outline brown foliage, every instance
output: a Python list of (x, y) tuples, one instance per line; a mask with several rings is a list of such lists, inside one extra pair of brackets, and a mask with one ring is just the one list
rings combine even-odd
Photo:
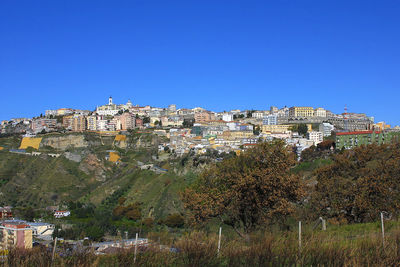
[(166, 217), (164, 221), (165, 224), (170, 227), (182, 227), (184, 224), (184, 220), (183, 216), (177, 213), (173, 214), (172, 214)]
[(185, 206), (190, 212), (190, 222), (201, 223), (213, 217), (219, 217), (223, 223), (233, 226), (236, 230), (241, 229), (248, 232), (268, 222), (283, 220), (286, 216), (294, 212), (294, 202), (299, 201), (303, 194), (300, 178), (296, 175), (290, 173), (290, 169), (296, 162), (294, 154), (287, 152), (284, 142), (277, 141), (266, 143), (261, 143), (239, 156), (225, 160), (202, 173), (197, 183), (184, 191), (182, 197)]
[(137, 203), (137, 202), (125, 207), (123, 206), (117, 206), (113, 211), (113, 215), (118, 217), (123, 216), (131, 220), (137, 220), (141, 218), (141, 212), (140, 203)]
[(353, 150), (345, 151), (341, 154), (336, 156), (333, 164), (319, 169), (316, 173), (318, 183), (312, 196), (312, 204), (318, 216), (324, 216), (330, 218), (335, 218), (339, 221), (356, 222), (361, 222), (372, 221), (377, 219), (381, 211), (385, 211), (393, 215), (398, 215), (400, 206), (400, 144), (391, 144), (389, 145), (374, 145), (362, 146)]

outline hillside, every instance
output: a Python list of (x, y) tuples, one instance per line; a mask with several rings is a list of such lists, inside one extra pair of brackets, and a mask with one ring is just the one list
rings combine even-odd
[[(18, 153), (12, 153), (7, 150), (19, 148), (22, 138), (12, 137), (0, 138), (0, 142), (5, 148), (0, 154), (0, 168), (1, 172), (0, 181), (0, 205), (11, 205), (17, 207), (26, 207), (43, 208), (47, 206), (64, 204), (70, 201), (76, 202), (91, 203), (98, 205), (112, 199), (111, 207), (116, 205), (116, 199), (123, 196), (127, 199), (126, 204), (141, 202), (143, 214), (153, 217), (161, 217), (182, 211), (182, 205), (180, 201), (178, 192), (187, 184), (194, 179), (195, 175), (190, 169), (184, 169), (178, 160), (173, 159), (168, 153), (158, 151), (158, 143), (163, 139), (155, 134), (143, 133), (133, 133), (125, 137), (103, 136), (91, 133), (79, 134), (50, 134), (41, 136), (42, 140), (38, 150), (30, 148), (26, 150), (42, 153), (36, 156)], [(117, 164), (106, 159), (111, 150), (121, 158)], [(140, 166), (147, 165), (169, 169), (166, 171), (142, 170)], [(50, 153), (60, 155), (59, 157), (51, 157)]]

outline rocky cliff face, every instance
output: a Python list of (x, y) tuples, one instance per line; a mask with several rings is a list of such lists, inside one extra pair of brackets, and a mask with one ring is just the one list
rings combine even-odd
[(88, 147), (89, 143), (85, 140), (84, 135), (80, 134), (79, 135), (71, 134), (72, 135), (51, 136), (47, 136), (43, 138), (40, 146), (42, 147), (45, 146), (49, 146), (54, 148), (58, 150), (65, 150), (68, 148), (79, 148)]

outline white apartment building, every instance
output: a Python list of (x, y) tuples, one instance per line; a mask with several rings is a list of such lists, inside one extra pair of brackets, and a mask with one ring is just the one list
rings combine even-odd
[(101, 131), (105, 131), (109, 129), (107, 127), (108, 121), (103, 119), (98, 119), (96, 122), (96, 130)]
[(323, 118), (327, 117), (327, 111), (323, 108), (316, 108), (314, 111), (314, 117), (325, 117)]
[(318, 131), (312, 131), (307, 133), (307, 138), (309, 141), (313, 141), (314, 145), (318, 145), (317, 144), (322, 142), (323, 140), (323, 133)]
[(268, 115), (263, 117), (263, 125), (277, 125), (278, 119), (278, 115), (276, 114), (272, 115)]
[(228, 122), (233, 121), (233, 114), (227, 113), (223, 113), (222, 118), (222, 120)]
[(256, 111), (252, 113), (252, 118), (261, 119), (264, 117), (264, 112), (260, 111)]

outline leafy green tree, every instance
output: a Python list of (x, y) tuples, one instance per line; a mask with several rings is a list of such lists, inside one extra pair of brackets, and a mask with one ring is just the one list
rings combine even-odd
[(307, 134), (308, 130), (308, 128), (306, 124), (302, 123), (300, 125), (299, 123), (297, 130), (299, 134), (305, 136)]
[(146, 116), (146, 117), (143, 118), (143, 123), (150, 123), (150, 118)]

